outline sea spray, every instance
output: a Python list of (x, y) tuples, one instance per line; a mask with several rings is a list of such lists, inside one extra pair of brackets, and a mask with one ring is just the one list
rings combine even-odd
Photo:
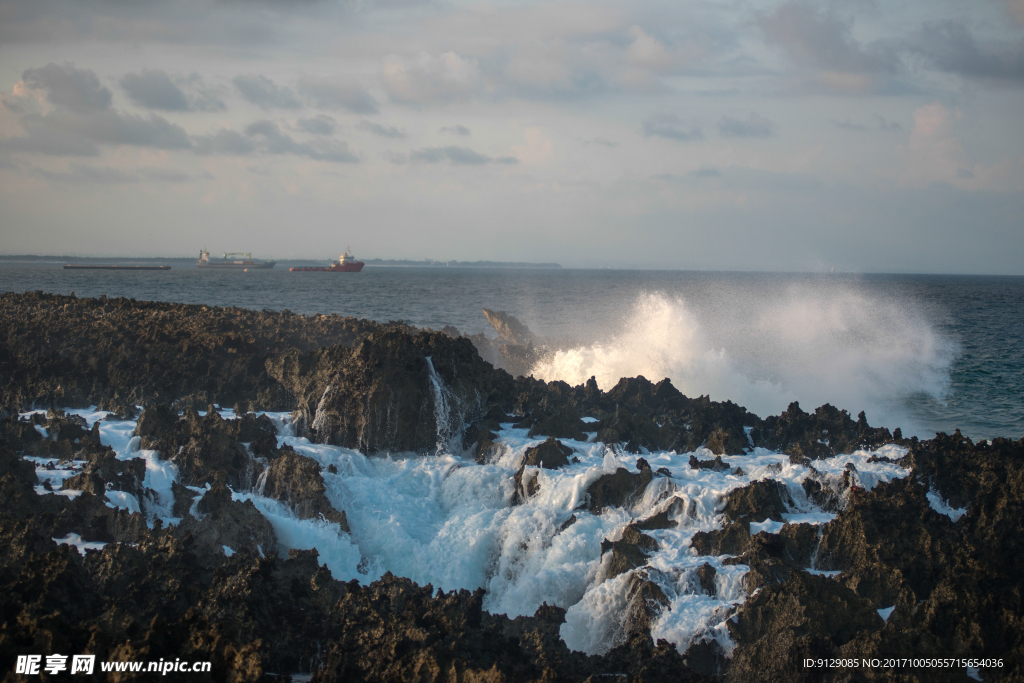
[(654, 383), (666, 377), (687, 396), (709, 395), (712, 400), (731, 400), (760, 415), (779, 414), (794, 400), (809, 410), (827, 402), (855, 413), (865, 408), (872, 423), (902, 428), (907, 435), (920, 432), (905, 404), (915, 396), (925, 395), (941, 401), (948, 390), (951, 364), (958, 351), (956, 344), (939, 334), (913, 307), (871, 298), (854, 291), (822, 291), (796, 286), (771, 296), (752, 293), (744, 300), (722, 296), (696, 309), (684, 299), (660, 293), (643, 293), (634, 301), (629, 314), (603, 339), (553, 353), (533, 366), (534, 377), (580, 385), (593, 375), (602, 389), (608, 390), (622, 378), (642, 375)]

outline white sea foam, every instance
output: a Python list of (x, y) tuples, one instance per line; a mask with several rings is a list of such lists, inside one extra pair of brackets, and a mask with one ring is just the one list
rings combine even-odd
[(141, 508), (138, 499), (132, 494), (127, 492), (114, 490), (108, 490), (106, 493), (107, 503), (108, 507), (125, 509), (132, 513), (141, 512)]
[[(815, 461), (814, 471), (791, 462), (787, 456), (757, 448), (747, 455), (722, 457), (729, 470), (690, 469), (689, 459), (713, 460), (716, 456), (705, 448), (692, 453), (660, 452), (644, 455), (653, 469), (666, 468), (670, 476), (658, 476), (626, 508), (609, 508), (596, 515), (589, 512), (587, 489), (599, 478), (621, 467), (635, 472), (636, 458), (594, 442), (562, 440), (574, 450), (575, 462), (558, 470), (526, 468), (524, 476), (537, 478), (539, 492), (513, 507), (513, 477), (523, 462), (526, 449), (544, 441), (508, 424), (499, 431), (500, 457), (485, 466), (455, 455), (367, 457), (351, 449), (315, 443), (294, 435), (288, 413), (267, 414), (279, 427), (278, 441), (319, 462), (330, 504), (346, 513), (351, 533), (321, 519), (299, 519), (288, 505), (262, 496), (259, 491), (233, 491), (235, 500), (251, 500), (272, 525), (280, 543), (277, 552), (286, 558), (289, 550), (317, 548), (320, 562), (338, 579), (369, 583), (388, 572), (445, 590), (486, 588), (484, 609), (509, 616), (532, 615), (544, 602), (568, 609), (560, 632), (568, 647), (590, 653), (603, 653), (624, 639), (623, 623), (632, 571), (609, 579), (610, 554), (601, 554), (601, 541), (620, 539), (626, 526), (667, 509), (675, 527), (646, 532), (660, 544), (642, 571), (663, 590), (670, 603), (654, 620), (651, 633), (685, 651), (692, 642), (713, 639), (728, 653), (733, 647), (725, 624), (746, 597), (742, 583), (748, 567), (724, 564), (725, 557), (698, 556), (689, 545), (695, 533), (720, 528), (726, 495), (761, 478), (785, 484), (794, 503), (785, 518), (788, 523), (826, 524), (832, 517), (809, 502), (802, 485), (809, 476), (837, 486), (851, 462), (856, 483), (866, 488), (909, 473), (894, 463), (907, 452), (895, 446)], [(145, 487), (150, 490), (141, 505), (150, 523), (175, 524), (171, 487), (178, 475), (175, 465), (152, 450), (140, 450), (133, 436), (134, 422), (100, 422), (101, 437), (124, 459), (142, 458), (146, 464)], [(38, 473), (56, 488), (85, 463), (56, 470), (44, 469), (52, 460), (33, 458)], [(700, 591), (695, 572), (705, 562), (716, 569), (714, 596)], [(751, 531), (778, 532), (783, 524), (769, 520), (751, 520)], [(108, 504), (134, 509), (128, 493), (111, 491)]]
[(807, 411), (827, 402), (855, 414), (864, 408), (872, 424), (903, 428), (908, 434), (917, 432), (911, 416), (901, 408), (906, 397), (924, 393), (943, 400), (948, 388), (950, 367), (957, 350), (955, 343), (942, 337), (916, 310), (852, 291), (820, 291), (804, 287), (791, 287), (784, 296), (748, 296), (695, 311), (682, 299), (655, 292), (640, 296), (616, 332), (605, 338), (557, 353), (534, 366), (533, 375), (548, 380), (560, 379), (576, 386), (594, 375), (600, 387), (607, 390), (621, 378), (642, 375), (655, 383), (666, 377), (687, 396), (709, 395), (714, 400), (731, 400), (762, 416), (780, 413), (795, 399)]
[(948, 516), (952, 521), (956, 522), (967, 513), (967, 508), (952, 508), (938, 493), (930, 489), (926, 496), (930, 506), (933, 510), (941, 514)]
[(103, 542), (92, 542), (84, 541), (79, 534), (71, 533), (63, 538), (52, 538), (57, 543), (63, 545), (70, 545), (76, 548), (79, 553), (84, 556), (87, 550), (101, 550), (108, 544)]
[(155, 450), (138, 450), (129, 455), (118, 457), (139, 457), (145, 460), (146, 468), (143, 485), (148, 490), (146, 503), (147, 521), (152, 526), (157, 518), (161, 519), (164, 524), (176, 524), (181, 520), (173, 516), (172, 510), (174, 502), (174, 496), (172, 490), (172, 485), (177, 479), (178, 472), (175, 464), (169, 460), (163, 460)]

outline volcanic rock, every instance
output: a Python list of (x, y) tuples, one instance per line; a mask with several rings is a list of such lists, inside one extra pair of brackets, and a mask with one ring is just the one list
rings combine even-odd
[(605, 474), (591, 484), (587, 491), (589, 499), (589, 510), (595, 514), (599, 514), (602, 509), (607, 506), (624, 507), (642, 493), (653, 477), (651, 470), (648, 466), (635, 475), (624, 468), (618, 468), (613, 474)]
[(296, 428), (314, 441), (359, 449), (367, 453), (405, 451), (431, 451), (448, 445), (468, 420), (483, 412), (484, 402), (497, 387), (511, 381), (507, 374), (495, 371), (479, 357), (471, 343), (465, 338), (453, 339), (441, 333), (422, 333), (415, 335), (394, 331), (370, 336), (351, 352), (342, 346), (323, 350), (307, 356), (295, 355), (286, 357), (269, 367), (272, 374), (300, 398)]
[(281, 456), (271, 463), (262, 492), (265, 496), (279, 500), (291, 506), (300, 519), (321, 518), (339, 525), (342, 531), (346, 532), (350, 531), (344, 511), (336, 510), (327, 499), (325, 486), (319, 463), (311, 458), (297, 454), (290, 449), (285, 449)]
[(715, 580), (717, 572), (713, 566), (707, 563), (703, 563), (695, 572), (696, 577), (702, 592), (712, 597), (716, 595), (716, 585)]
[(752, 430), (751, 437), (756, 445), (763, 447), (813, 459), (833, 456), (838, 454), (851, 453), (859, 449), (875, 449), (884, 444), (893, 442), (893, 437), (886, 428), (870, 428), (862, 411), (855, 423), (847, 412), (826, 404), (817, 408), (813, 414), (804, 413), (797, 402), (792, 402), (783, 414), (765, 419), (762, 425)]
[(517, 471), (513, 478), (513, 495), (511, 504), (516, 505), (524, 502), (535, 495), (540, 490), (539, 473), (537, 469), (526, 470), (527, 465), (524, 463)]
[(552, 437), (537, 446), (528, 448), (525, 453), (524, 465), (535, 467), (543, 467), (549, 469), (557, 469), (569, 464), (569, 457), (573, 454), (573, 450)]
[(277, 551), (277, 538), (271, 525), (250, 500), (242, 501), (233, 501), (230, 492), (222, 482), (217, 482), (205, 493), (195, 507), (201, 518), (186, 514), (181, 524), (174, 529), (178, 535), (190, 534), (196, 543), (208, 547), (214, 552), (222, 552), (225, 545), (235, 552), (246, 553), (254, 557), (274, 556)]
[(535, 345), (538, 341), (537, 337), (523, 324), (516, 318), (503, 311), (493, 311), (483, 307), (483, 314), (501, 338), (511, 344), (519, 346), (528, 346)]
[(627, 592), (627, 604), (623, 618), (623, 630), (627, 636), (634, 634), (641, 634), (649, 637), (650, 630), (653, 623), (663, 610), (669, 606), (670, 602), (664, 592), (657, 584), (650, 580), (646, 572), (638, 571), (631, 576)]

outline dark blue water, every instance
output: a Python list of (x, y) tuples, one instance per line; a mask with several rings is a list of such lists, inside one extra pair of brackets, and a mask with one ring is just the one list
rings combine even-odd
[(1024, 277), (888, 275), (824, 275), (596, 270), (533, 270), (446, 268), (366, 268), (360, 273), (291, 273), (284, 269), (244, 272), (198, 271), (190, 261), (171, 261), (172, 271), (64, 271), (59, 263), (0, 263), (0, 291), (43, 291), (278, 310), (288, 309), (301, 314), (335, 313), (383, 321), (402, 320), (421, 327), (452, 325), (467, 333), (493, 333), (479, 310), (483, 307), (509, 311), (541, 335), (575, 342), (535, 375), (575, 382), (595, 374), (604, 388), (620, 376), (642, 374), (655, 381), (666, 375), (687, 394), (734, 400), (760, 414), (777, 413), (795, 399), (807, 410), (826, 401), (855, 413), (865, 409), (869, 421), (924, 436), (958, 428), (974, 439), (1024, 436)]

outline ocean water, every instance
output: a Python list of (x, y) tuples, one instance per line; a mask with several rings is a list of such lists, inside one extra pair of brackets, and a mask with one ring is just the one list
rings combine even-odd
[(563, 351), (533, 369), (536, 377), (579, 383), (594, 375), (602, 388), (610, 388), (620, 377), (642, 375), (655, 382), (666, 376), (687, 395), (709, 394), (713, 400), (731, 400), (762, 416), (779, 413), (794, 399), (807, 411), (827, 401), (856, 415), (863, 409), (870, 422), (927, 438), (957, 429), (974, 439), (1024, 436), (1024, 277), (911, 275), (831, 275), (613, 270), (548, 270), (366, 267), (361, 273), (292, 273), (281, 267), (270, 271), (199, 272), (191, 261), (178, 260), (172, 270), (152, 272), (64, 271), (59, 263), (0, 262), (0, 291), (42, 291), (83, 296), (107, 296), (314, 313), (336, 313), (381, 321), (398, 320), (436, 329), (451, 324), (468, 333), (493, 333), (479, 309), (486, 307), (514, 314), (539, 335), (563, 340)]

